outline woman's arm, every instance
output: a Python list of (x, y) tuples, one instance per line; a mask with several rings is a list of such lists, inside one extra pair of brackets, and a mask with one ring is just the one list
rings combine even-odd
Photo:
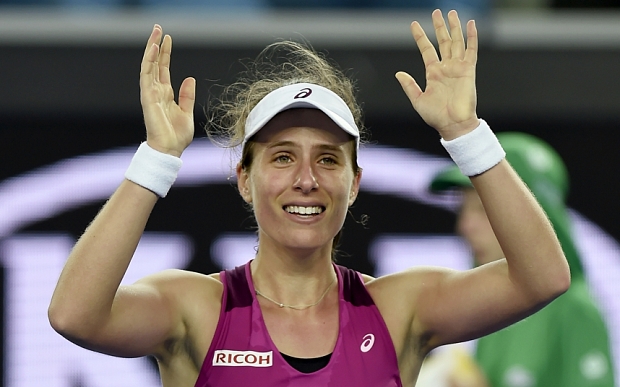
[[(49, 307), (49, 317), (52, 327), (66, 337), (80, 345), (98, 351), (121, 356), (138, 356), (153, 353), (169, 337), (182, 334), (181, 314), (177, 303), (167, 284), (174, 281), (174, 276), (169, 273), (154, 276), (127, 287), (119, 286), (143, 232), (150, 214), (158, 198), (155, 193), (129, 180), (124, 180), (98, 214), (74, 247), (61, 274)], [(170, 84), (169, 66), (172, 41), (168, 35), (162, 39), (161, 27), (155, 26), (147, 44), (142, 63), (140, 76), (141, 98), (147, 132), (147, 142), (150, 147), (163, 153), (178, 157), (193, 139), (193, 112), (195, 81), (189, 78), (184, 81), (180, 89), (179, 105), (174, 102), (174, 93)]]
[[(420, 347), (427, 351), (439, 345), (476, 338), (506, 326), (536, 311), (567, 290), (571, 281), (568, 266), (551, 224), (531, 193), (505, 159), (489, 169), (470, 178), (481, 199), (488, 217), (506, 258), (465, 272), (437, 269), (415, 269), (386, 278), (386, 290), (409, 293), (408, 301), (399, 301), (400, 305), (407, 302), (405, 321), (409, 320), (412, 334), (419, 338)], [(478, 45), (476, 28), (472, 20), (467, 25), (467, 48), (462, 34), (460, 22), (455, 11), (448, 13), (450, 33), (439, 10), (433, 12), (433, 21), (439, 46), (440, 58), (419, 24), (412, 23), (412, 33), (418, 45), (426, 67), (427, 83), (424, 92), (410, 75), (399, 72), (397, 77), (415, 109), (428, 124), (436, 129), (445, 141), (453, 140), (472, 132), (481, 123), (476, 114), (475, 72)]]

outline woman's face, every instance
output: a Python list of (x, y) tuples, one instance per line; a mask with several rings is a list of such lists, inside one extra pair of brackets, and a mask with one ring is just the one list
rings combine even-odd
[(353, 172), (352, 148), (355, 144), (351, 137), (320, 111), (315, 109), (291, 109), (277, 115), (251, 139), (254, 143), (252, 162), (250, 169), (237, 168), (239, 189), (244, 200), (252, 205), (258, 226), (261, 249), (268, 244), (295, 250), (331, 249), (332, 240), (342, 227), (348, 208), (354, 201), (357, 195), (361, 173)]

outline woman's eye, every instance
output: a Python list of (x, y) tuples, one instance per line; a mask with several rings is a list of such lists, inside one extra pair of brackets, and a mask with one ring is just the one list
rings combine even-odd
[(319, 161), (323, 164), (329, 165), (333, 165), (336, 164), (336, 160), (334, 158), (330, 157), (326, 157), (320, 160), (322, 161)]
[(280, 155), (276, 157), (275, 161), (278, 163), (286, 163), (290, 162), (291, 158), (287, 155)]

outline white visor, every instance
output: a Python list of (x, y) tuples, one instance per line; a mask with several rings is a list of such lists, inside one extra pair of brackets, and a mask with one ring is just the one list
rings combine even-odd
[(244, 144), (271, 120), (274, 116), (283, 111), (293, 108), (308, 108), (319, 109), (324, 113), (342, 129), (355, 138), (357, 147), (359, 147), (359, 131), (355, 123), (355, 120), (348, 106), (337, 94), (326, 88), (315, 84), (305, 83), (298, 83), (279, 88), (269, 93), (253, 108), (246, 119), (245, 132), (243, 143)]

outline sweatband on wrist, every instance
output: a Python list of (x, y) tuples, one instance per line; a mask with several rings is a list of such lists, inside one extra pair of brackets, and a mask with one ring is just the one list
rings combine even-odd
[(478, 127), (472, 131), (464, 135), (448, 141), (441, 139), (441, 143), (447, 151), (462, 173), (466, 176), (474, 176), (482, 173), (492, 168), (505, 158), (506, 154), (497, 138), (488, 125), (484, 120), (480, 119)]
[(165, 197), (175, 180), (182, 165), (182, 160), (177, 157), (157, 151), (152, 148), (144, 141), (139, 147), (133, 158), (125, 174), (125, 178), (155, 193), (160, 197)]

